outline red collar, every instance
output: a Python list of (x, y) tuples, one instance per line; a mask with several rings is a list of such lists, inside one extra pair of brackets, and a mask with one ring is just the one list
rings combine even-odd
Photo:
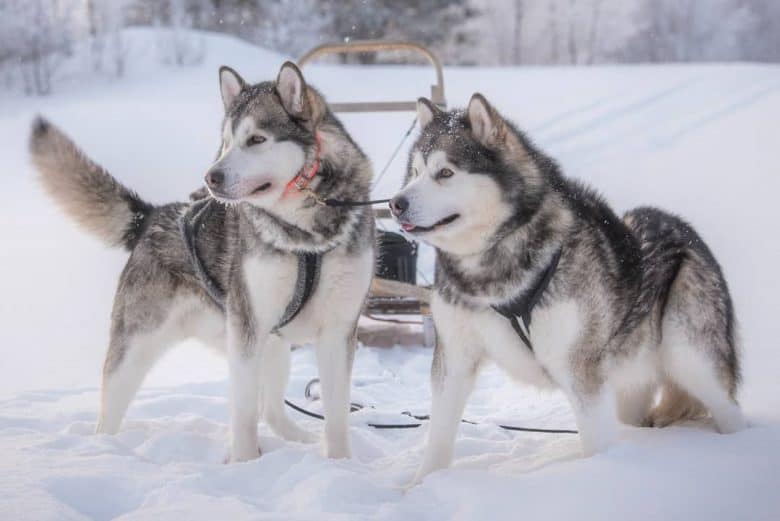
[(308, 187), (315, 177), (320, 167), (321, 141), (320, 133), (315, 131), (316, 149), (314, 162), (308, 172), (304, 168), (291, 180), (288, 183), (285, 190), (284, 195), (286, 195), (294, 190), (302, 191)]

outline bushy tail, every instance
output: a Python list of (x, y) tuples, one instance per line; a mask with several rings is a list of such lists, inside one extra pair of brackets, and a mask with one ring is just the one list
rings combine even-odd
[(142, 200), (132, 191), (123, 186), (104, 169), (92, 161), (61, 131), (43, 118), (37, 117), (32, 125), (29, 147), (32, 162), (40, 174), (39, 178), (48, 193), (65, 212), (88, 231), (111, 246), (123, 246), (130, 251), (134, 247), (144, 227), (152, 206)]

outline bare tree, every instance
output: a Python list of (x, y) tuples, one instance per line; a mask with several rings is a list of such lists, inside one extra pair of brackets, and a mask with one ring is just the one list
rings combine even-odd
[(598, 52), (597, 45), (597, 40), (599, 33), (599, 24), (601, 16), (602, 0), (591, 0), (591, 6), (590, 21), (587, 46), (588, 50), (588, 55), (587, 62), (589, 65), (594, 63)]
[(25, 92), (29, 94), (45, 95), (51, 91), (53, 74), (66, 56), (72, 54), (71, 29), (72, 3), (55, 0), (30, 0), (16, 4), (19, 24), (15, 28), (13, 37), (19, 42), (19, 54), (18, 58)]
[(577, 30), (578, 25), (577, 23), (577, 0), (569, 0), (569, 8), (567, 14), (568, 20), (567, 43), (567, 47), (569, 55), (569, 62), (573, 64), (578, 64), (578, 53)]
[(156, 21), (161, 25), (166, 22), (167, 27), (159, 34), (158, 43), (158, 52), (163, 63), (178, 66), (187, 66), (201, 63), (205, 55), (205, 43), (203, 37), (190, 31), (195, 25), (195, 21), (200, 11), (204, 6), (202, 1), (188, 0), (167, 0), (167, 10), (162, 11), (163, 19)]
[(514, 36), (513, 40), (514, 42), (513, 63), (518, 64), (522, 63), (523, 59), (523, 24), (525, 12), (524, 7), (524, 0), (515, 0), (514, 5)]
[(550, 1), (548, 9), (548, 26), (550, 42), (550, 62), (554, 64), (559, 63), (559, 51), (560, 39), (558, 25), (558, 18), (556, 5), (555, 1)]

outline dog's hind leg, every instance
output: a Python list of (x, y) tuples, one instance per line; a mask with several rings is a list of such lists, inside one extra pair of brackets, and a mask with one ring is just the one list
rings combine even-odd
[(191, 335), (191, 325), (201, 322), (205, 316), (194, 312), (202, 307), (198, 300), (165, 298), (169, 289), (172, 293), (172, 288), (161, 283), (155, 287), (156, 292), (152, 298), (151, 284), (133, 283), (134, 271), (126, 268), (114, 305), (109, 346), (104, 365), (100, 414), (96, 432), (112, 434), (117, 432), (128, 407), (148, 372), (159, 358), (173, 345)]
[(153, 365), (172, 343), (165, 335), (158, 333), (141, 333), (128, 336), (115, 331), (112, 335), (104, 365), (101, 394), (101, 408), (96, 430), (99, 434), (115, 434), (119, 428), (130, 403), (134, 397), (146, 375)]
[[(740, 430), (745, 426), (740, 407), (729, 390), (728, 380), (720, 369), (719, 364), (712, 357), (705, 346), (698, 345), (690, 340), (684, 332), (678, 329), (675, 334), (669, 334), (674, 330), (665, 328), (665, 345), (668, 339), (670, 344), (665, 348), (665, 368), (671, 381), (683, 391), (666, 397), (661, 404), (666, 406), (654, 412), (654, 422), (661, 426), (670, 422), (699, 417), (702, 413), (701, 408), (694, 402), (699, 401), (711, 414), (720, 433), (730, 433)], [(676, 413), (673, 418), (667, 418), (669, 412), (678, 408), (683, 408), (685, 414)], [(687, 397), (686, 403), (670, 403), (676, 398), (678, 402)], [(686, 405), (692, 397), (694, 403)]]
[[(744, 421), (741, 410), (736, 400), (736, 392), (739, 381), (739, 367), (736, 349), (736, 342), (731, 305), (725, 283), (717, 270), (704, 259), (701, 254), (692, 251), (681, 268), (670, 292), (662, 325), (662, 360), (667, 377), (686, 393), (677, 393), (682, 396), (688, 395), (702, 403), (711, 414), (719, 432), (728, 433), (743, 429)], [(691, 407), (691, 413), (700, 414), (699, 408)]]
[(308, 443), (313, 443), (317, 438), (314, 434), (306, 431), (301, 428), (287, 416), (284, 405), (284, 397), (290, 373), (290, 346), (276, 335), (271, 335), (262, 355), (260, 382), (260, 409), (262, 417), (274, 433), (287, 440)]

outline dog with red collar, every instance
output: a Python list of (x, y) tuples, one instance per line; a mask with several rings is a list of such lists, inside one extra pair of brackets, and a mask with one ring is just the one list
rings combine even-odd
[(104, 365), (101, 408), (97, 432), (116, 434), (127, 409), (147, 372), (164, 351), (182, 339), (194, 337), (226, 354), (230, 371), (231, 403), (230, 461), (242, 461), (258, 457), (258, 421), (263, 418), (274, 432), (288, 440), (313, 441), (314, 437), (294, 424), (285, 414), (283, 394), (289, 377), (291, 344), (315, 344), (325, 412), (325, 452), (329, 457), (342, 458), (350, 455), (347, 422), (350, 400), (350, 378), (358, 318), (370, 284), (374, 261), (374, 222), (371, 207), (347, 204), (327, 205), (321, 201), (367, 201), (373, 172), (369, 161), (330, 110), (322, 95), (306, 83), (298, 67), (288, 61), (282, 66), (276, 80), (250, 84), (229, 66), (219, 69), (219, 83), (225, 110), (219, 156), (205, 175), (207, 198), (153, 207), (85, 156), (67, 136), (42, 118), (33, 123), (30, 150), (44, 187), (66, 213), (108, 244), (125, 248), (131, 255), (120, 277), (111, 320), (111, 336)]

